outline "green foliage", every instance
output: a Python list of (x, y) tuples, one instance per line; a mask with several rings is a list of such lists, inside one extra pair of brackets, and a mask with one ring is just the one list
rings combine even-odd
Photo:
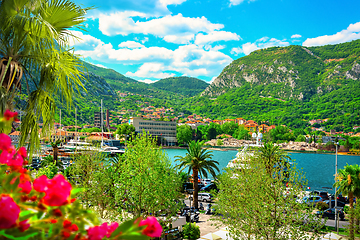
[(117, 134), (123, 137), (127, 138), (129, 136), (133, 136), (131, 135), (135, 134), (135, 128), (132, 124), (124, 123), (126, 124), (122, 124), (118, 126), (116, 131), (115, 134)]
[(295, 139), (295, 138), (294, 134), (290, 132), (290, 129), (284, 126), (277, 126), (276, 128), (271, 130), (270, 133), (271, 137), (273, 141), (273, 142), (284, 141), (294, 141)]
[(182, 125), (178, 126), (177, 127), (176, 133), (177, 141), (180, 144), (188, 143), (192, 138), (192, 129), (189, 125), (185, 124)]
[(239, 125), (234, 134), (234, 137), (237, 139), (242, 140), (240, 139), (250, 140), (251, 137), (248, 130), (243, 127), (245, 126)]
[(298, 135), (295, 141), (298, 142), (305, 142), (306, 141), (306, 137), (303, 135)]
[(324, 202), (320, 202), (316, 203), (316, 208), (321, 211), (323, 211), (329, 208), (329, 205)]
[(95, 132), (101, 132), (101, 129), (97, 128), (98, 127), (94, 127), (92, 128), (84, 128), (80, 131), (82, 132), (86, 132), (90, 133)]
[[(322, 228), (321, 220), (312, 214), (313, 208), (297, 203), (295, 196), (300, 196), (306, 183), (304, 175), (295, 167), (288, 169), (277, 167), (270, 175), (268, 159), (257, 153), (254, 157), (250, 157), (240, 165), (233, 168), (226, 168), (224, 172), (218, 177), (218, 185), (220, 190), (217, 196), (217, 211), (220, 215), (216, 219), (229, 228), (230, 236), (234, 239), (311, 239), (318, 237), (318, 231)], [(307, 232), (312, 231), (311, 236)]]
[(191, 97), (196, 95), (202, 92), (209, 84), (202, 80), (195, 78), (187, 77), (181, 76), (183, 77), (173, 77), (162, 79), (151, 84), (153, 86), (159, 89), (160, 89)]
[(39, 169), (36, 174), (36, 177), (39, 177), (43, 175), (47, 176), (50, 180), (51, 179), (58, 173), (58, 166), (53, 162), (48, 162), (47, 165)]
[(235, 132), (239, 127), (239, 125), (234, 122), (230, 121), (232, 122), (225, 122), (225, 123), (221, 125), (221, 129), (222, 133), (227, 134), (233, 136)]
[(224, 145), (223, 141), (221, 139), (217, 139), (217, 144), (216, 142), (217, 146), (220, 146)]
[(130, 141), (124, 154), (119, 157), (119, 162), (115, 166), (117, 174), (115, 180), (115, 196), (114, 200), (124, 209), (124, 218), (130, 218), (127, 212), (131, 212), (133, 216), (140, 216), (144, 217), (152, 215), (166, 214), (165, 221), (169, 221), (171, 217), (175, 215), (178, 210), (178, 204), (176, 201), (180, 195), (181, 183), (179, 177), (165, 153), (157, 146), (155, 141), (148, 135), (144, 133), (138, 135)]
[(91, 208), (102, 218), (109, 218), (113, 220), (118, 220), (122, 210), (115, 207), (115, 189), (113, 189), (114, 183), (114, 179), (117, 174), (112, 167), (105, 164), (105, 155), (98, 152), (88, 152), (76, 157), (73, 164), (66, 174), (70, 176), (72, 183), (85, 190), (79, 193), (79, 196), (86, 208)]
[(200, 227), (195, 224), (197, 223), (188, 223), (183, 226), (183, 238), (186, 239), (194, 240), (200, 238)]

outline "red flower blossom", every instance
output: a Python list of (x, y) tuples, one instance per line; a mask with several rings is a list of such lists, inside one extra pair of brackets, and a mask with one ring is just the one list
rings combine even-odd
[(25, 147), (20, 147), (18, 151), (18, 154), (24, 158), (28, 157), (27, 156), (27, 152)]
[(71, 229), (71, 231), (78, 231), (79, 229), (77, 225), (76, 224), (72, 224)]
[(104, 238), (107, 233), (107, 227), (106, 227), (102, 225), (101, 226), (97, 226), (91, 227), (87, 230), (88, 234), (88, 239), (91, 240), (100, 240)]
[(155, 237), (160, 237), (162, 233), (162, 229), (161, 225), (160, 225), (155, 217), (147, 217), (147, 219), (141, 221), (139, 225), (140, 226), (147, 226), (143, 231), (142, 233), (147, 236), (154, 238)]
[(52, 179), (49, 179), (44, 175), (34, 180), (34, 181), (33, 185), (35, 190), (39, 192), (44, 192), (45, 194), (44, 198), (42, 199), (44, 203), (45, 204), (49, 206), (60, 206), (64, 205), (68, 203), (68, 199), (70, 195), (71, 189), (71, 184), (67, 181), (66, 180), (63, 175), (59, 174)]
[(0, 133), (0, 149), (4, 151), (5, 151), (10, 148), (11, 144), (11, 138), (7, 135), (3, 133)]
[(60, 217), (62, 216), (62, 213), (60, 209), (54, 209), (53, 212), (54, 215)]
[(16, 225), (16, 221), (17, 221), (19, 217), (20, 209), (19, 207), (10, 196), (2, 195), (0, 199), (0, 229), (5, 229), (10, 228)]
[(56, 219), (51, 219), (50, 222), (54, 224), (58, 222), (57, 221)]
[(29, 225), (28, 220), (23, 220), (25, 221), (21, 221), (19, 224), (19, 230), (22, 232), (26, 231), (30, 226), (30, 223)]
[(8, 121), (12, 119), (12, 118), (16, 118), (18, 114), (17, 112), (12, 112), (8, 110), (6, 110), (4, 114), (4, 118)]
[(72, 223), (70, 223), (72, 222), (68, 220), (64, 220), (63, 225), (64, 228), (66, 228), (70, 227)]
[(22, 189), (21, 192), (26, 193), (24, 194), (29, 194), (31, 192), (32, 188), (31, 183), (28, 179), (29, 179), (29, 176), (26, 174), (21, 174), (20, 177), (20, 182), (18, 186), (18, 187)]

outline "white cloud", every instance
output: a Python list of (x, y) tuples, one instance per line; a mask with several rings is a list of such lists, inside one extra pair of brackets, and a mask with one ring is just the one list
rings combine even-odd
[(201, 45), (206, 44), (212, 43), (217, 41), (221, 41), (240, 40), (241, 38), (240, 36), (235, 33), (228, 32), (224, 31), (213, 31), (206, 35), (200, 33), (196, 35), (195, 44)]
[(126, 76), (132, 77), (149, 78), (156, 78), (160, 79), (174, 76), (176, 75), (174, 73), (170, 73), (162, 72), (163, 68), (164, 70), (164, 65), (161, 63), (144, 63), (135, 73), (129, 72), (126, 73)]
[(160, 0), (160, 3), (165, 6), (172, 5), (178, 5), (186, 1), (187, 0)]
[(142, 79), (144, 80), (137, 80), (137, 81), (145, 83), (150, 84), (157, 82), (159, 80)]
[(99, 67), (108, 69), (109, 68), (101, 64), (92, 64)]
[(288, 46), (289, 44), (290, 43), (285, 41), (287, 40), (280, 40), (273, 38), (264, 37), (262, 38), (257, 40), (253, 43), (249, 42), (242, 45), (241, 47), (233, 48), (231, 51), (232, 54), (237, 55), (241, 53), (243, 53), (246, 55), (247, 55), (256, 50), (261, 49), (277, 46)]
[[(114, 13), (108, 15), (102, 14), (99, 17), (99, 30), (104, 34), (108, 36), (121, 35), (125, 36), (133, 33), (146, 34), (150, 34), (162, 38), (166, 41), (169, 42), (182, 44), (187, 43), (194, 38), (195, 34), (202, 32), (209, 33), (223, 28), (224, 24), (214, 24), (210, 22), (204, 17), (191, 18), (189, 17), (183, 17), (180, 13), (174, 16), (170, 15), (145, 21), (134, 21), (132, 17), (139, 17), (146, 20), (150, 15), (139, 12), (132, 11), (130, 12), (127, 11)], [(228, 32), (226, 38), (229, 38), (231, 34), (234, 39), (234, 34)]]
[[(230, 0), (230, 2), (229, 6), (233, 6), (238, 5), (246, 1), (244, 0)], [(249, 3), (257, 0), (248, 0)]]
[(292, 38), (301, 38), (303, 36), (299, 34), (295, 34), (290, 37)]
[(347, 29), (343, 30), (332, 35), (327, 35), (321, 36), (314, 38), (309, 38), (304, 41), (302, 45), (305, 46), (320, 46), (330, 44), (335, 44), (342, 43), (358, 39), (360, 39), (360, 22), (358, 22), (354, 24), (350, 24)]
[(119, 48), (127, 48), (131, 49), (136, 48), (141, 48), (145, 46), (137, 42), (133, 41), (125, 41), (127, 42), (123, 42), (118, 45)]
[(76, 53), (81, 54), (84, 58), (89, 57), (94, 60), (104, 62), (123, 64), (142, 64), (135, 72), (127, 72), (126, 75), (131, 77), (144, 78), (162, 78), (174, 76), (175, 72), (195, 77), (200, 76), (213, 76), (219, 74), (223, 68), (234, 59), (219, 51), (224, 46), (216, 46), (213, 48), (206, 49), (203, 47), (193, 44), (179, 46), (177, 49), (173, 50), (162, 47), (151, 47), (135, 48), (131, 49), (127, 48), (114, 49), (111, 43), (105, 44), (103, 42), (91, 50), (77, 50)]
[(93, 48), (102, 43), (102, 41), (90, 35), (84, 35), (82, 32), (78, 31), (70, 31), (70, 35), (71, 34), (75, 37), (71, 37), (70, 36), (69, 41), (70, 46), (78, 46), (82, 48), (88, 47), (89, 48)]

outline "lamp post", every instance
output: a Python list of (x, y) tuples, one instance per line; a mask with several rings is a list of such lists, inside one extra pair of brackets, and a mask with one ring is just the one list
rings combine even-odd
[[(338, 226), (338, 220), (337, 203), (337, 189), (335, 186), (335, 230), (338, 232), (339, 231)], [(336, 153), (335, 170), (335, 183), (337, 180), (336, 178), (337, 174), (337, 164), (338, 160), (337, 162), (338, 157), (337, 159), (338, 151), (338, 144), (337, 139), (335, 143), (336, 149)]]

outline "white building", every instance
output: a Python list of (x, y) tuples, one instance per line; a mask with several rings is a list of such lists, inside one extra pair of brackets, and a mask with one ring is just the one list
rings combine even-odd
[(162, 121), (144, 120), (143, 118), (139, 117), (133, 117), (129, 119), (129, 124), (132, 124), (135, 128), (136, 133), (148, 132), (151, 135), (160, 137), (166, 140), (167, 141), (163, 144), (171, 145), (175, 145), (177, 141), (176, 136), (176, 122), (166, 121)]

